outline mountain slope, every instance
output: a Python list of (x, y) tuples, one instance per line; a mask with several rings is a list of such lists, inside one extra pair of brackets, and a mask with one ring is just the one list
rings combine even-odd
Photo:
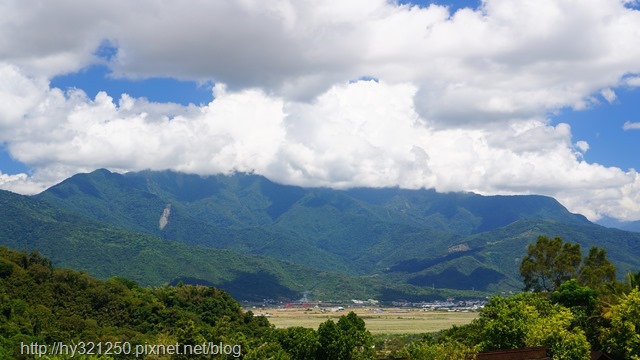
[(373, 276), (357, 277), (335, 272), (324, 271), (266, 257), (242, 254), (230, 250), (192, 246), (146, 234), (120, 228), (75, 214), (44, 201), (0, 190), (0, 245), (16, 250), (29, 252), (35, 250), (52, 259), (55, 266), (77, 269), (104, 279), (116, 276), (129, 278), (141, 284), (154, 286), (182, 281), (186, 284), (196, 284), (216, 286), (232, 294), (236, 299), (260, 301), (266, 298), (296, 299), (305, 294), (312, 298), (324, 300), (362, 298), (375, 298), (383, 300), (395, 300), (399, 298), (445, 298), (455, 295), (473, 296), (471, 293), (454, 293), (445, 290), (440, 291), (392, 282), (382, 278)]
[(450, 247), (445, 255), (421, 257), (408, 257), (389, 268), (386, 272), (394, 274), (408, 284), (427, 286), (432, 285), (456, 289), (488, 289), (497, 290), (512, 287), (520, 287), (519, 267), (528, 245), (536, 240), (539, 235), (558, 236), (568, 241), (579, 243), (585, 256), (591, 246), (597, 246), (607, 250), (607, 256), (616, 266), (620, 277), (630, 270), (636, 272), (639, 267), (640, 241), (638, 234), (590, 224), (586, 225), (566, 224), (550, 221), (524, 219), (491, 231), (463, 238), (458, 245)]
[[(190, 214), (191, 208), (183, 203), (197, 200), (197, 190), (205, 191), (200, 195), (214, 193), (216, 186), (211, 184), (199, 185), (192, 181), (193, 176), (180, 177), (176, 173), (171, 189), (174, 193), (169, 193), (156, 184), (147, 182), (142, 178), (133, 178), (101, 169), (88, 174), (79, 174), (72, 177), (40, 194), (36, 198), (93, 219), (133, 231), (142, 232), (191, 245), (235, 250), (243, 253), (267, 256), (286, 261), (292, 261), (320, 269), (353, 272), (351, 268), (334, 255), (312, 246), (294, 237), (255, 226), (235, 227), (218, 227), (215, 220), (203, 221)], [(159, 225), (167, 208), (168, 210), (164, 226)], [(164, 198), (147, 190), (154, 187)], [(162, 172), (158, 176), (162, 181)]]
[[(624, 269), (640, 268), (639, 234), (612, 231), (590, 223), (585, 217), (571, 213), (554, 199), (542, 196), (485, 196), (469, 193), (438, 193), (432, 190), (410, 190), (394, 188), (337, 190), (321, 188), (304, 188), (276, 184), (261, 176), (248, 174), (220, 175), (204, 177), (165, 171), (161, 172), (145, 171), (120, 175), (102, 169), (89, 174), (79, 174), (43, 192), (37, 198), (63, 207), (72, 212), (134, 231), (139, 231), (191, 245), (231, 249), (242, 253), (266, 256), (324, 270), (336, 271), (349, 275), (372, 275), (396, 283), (459, 289), (494, 289), (519, 287), (518, 265), (527, 245), (540, 235), (561, 236), (566, 240), (580, 242), (586, 252), (591, 245), (606, 247), (615, 264)], [(160, 217), (168, 212), (163, 229), (159, 225)]]
[(606, 227), (619, 229), (620, 230), (636, 232), (640, 232), (640, 221), (621, 221), (606, 217), (597, 221), (598, 224)]
[(98, 277), (125, 276), (146, 285), (158, 285), (180, 278), (199, 279), (203, 282), (223, 288), (239, 299), (261, 299), (265, 297), (296, 297), (304, 291), (316, 289), (318, 293), (330, 292), (332, 282), (350, 282), (345, 276), (329, 273), (322, 275), (328, 280), (323, 283), (316, 278), (320, 272), (305, 267), (268, 258), (240, 254), (229, 250), (194, 247), (148, 235), (134, 232), (94, 221), (58, 208), (46, 202), (0, 190), (0, 244), (16, 250), (36, 250), (53, 259), (55, 265), (87, 271)]

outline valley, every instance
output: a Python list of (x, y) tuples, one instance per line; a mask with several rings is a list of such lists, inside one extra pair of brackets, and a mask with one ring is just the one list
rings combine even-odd
[[(368, 330), (374, 335), (381, 334), (393, 335), (404, 334), (418, 334), (434, 332), (449, 328), (454, 325), (458, 326), (468, 324), (479, 316), (477, 312), (449, 312), (445, 311), (427, 312), (420, 309), (394, 308), (350, 308), (346, 310), (355, 312), (365, 323)], [(255, 313), (259, 315), (268, 314), (269, 322), (279, 328), (302, 327), (316, 329), (323, 322), (329, 319), (337, 321), (345, 312), (333, 312), (329, 313), (314, 309), (295, 309), (267, 308)]]

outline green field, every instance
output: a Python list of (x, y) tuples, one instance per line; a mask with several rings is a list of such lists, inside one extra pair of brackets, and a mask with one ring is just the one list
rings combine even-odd
[(329, 319), (336, 321), (341, 316), (352, 310), (365, 321), (367, 329), (373, 334), (415, 334), (432, 332), (448, 328), (454, 325), (460, 325), (467, 324), (477, 317), (479, 313), (469, 312), (426, 312), (415, 309), (410, 310), (393, 308), (377, 310), (362, 308), (364, 309), (348, 309), (344, 312), (335, 312), (323, 313), (316, 309), (311, 310), (297, 309), (269, 309), (261, 311), (253, 311), (257, 314), (269, 314), (269, 321), (278, 328), (296, 327), (297, 326), (317, 329), (319, 324)]

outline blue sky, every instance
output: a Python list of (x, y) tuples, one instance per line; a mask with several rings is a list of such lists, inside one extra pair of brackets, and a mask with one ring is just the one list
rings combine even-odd
[(555, 123), (564, 122), (571, 125), (574, 139), (586, 140), (590, 144), (590, 148), (584, 155), (585, 160), (589, 162), (629, 169), (629, 168), (640, 169), (640, 131), (624, 131), (624, 123), (640, 121), (640, 92), (636, 89), (622, 89), (617, 91), (617, 100), (612, 103), (603, 100), (598, 104), (587, 110), (577, 111), (566, 109), (551, 117)]
[(442, 191), (472, 191), (484, 194), (541, 194), (555, 197), (571, 210), (595, 219), (606, 216), (624, 220), (640, 220), (640, 178), (634, 169), (640, 169), (640, 88), (640, 14), (637, 3), (612, 0), (538, 2), (501, 0), (465, 1), (392, 2), (376, 0), (349, 3), (327, 0), (311, 5), (293, 0), (274, 1), (267, 5), (251, 1), (231, 5), (215, 2), (178, 7), (153, 0), (108, 2), (100, 0), (90, 4), (48, 3), (35, 10), (17, 3), (8, 6), (0, 22), (0, 40), (8, 45), (0, 55), (0, 141), (0, 188), (34, 194), (74, 173), (103, 167), (122, 172), (146, 169), (170, 169), (201, 174), (253, 171), (284, 183), (342, 188), (357, 186), (427, 187)]

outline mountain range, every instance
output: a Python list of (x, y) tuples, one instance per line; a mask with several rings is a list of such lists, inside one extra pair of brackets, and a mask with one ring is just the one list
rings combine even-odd
[(604, 217), (595, 222), (605, 227), (614, 228), (627, 231), (640, 232), (640, 220), (634, 221), (622, 221), (612, 218), (608, 217)]
[(102, 169), (86, 174), (78, 174), (31, 198), (0, 191), (1, 244), (15, 249), (38, 250), (58, 264), (83, 270), (100, 277), (127, 276), (147, 286), (180, 281), (220, 286), (238, 299), (295, 298), (303, 294), (319, 299), (375, 298), (390, 300), (480, 295), (484, 293), (522, 288), (517, 270), (527, 245), (540, 235), (559, 236), (568, 241), (580, 243), (584, 252), (594, 245), (604, 248), (621, 275), (640, 268), (640, 234), (596, 225), (580, 215), (571, 213), (553, 198), (541, 196), (483, 196), (471, 193), (439, 193), (428, 189), (412, 190), (396, 188), (359, 188), (344, 190), (308, 188), (278, 184), (258, 175), (241, 173), (226, 175), (199, 176), (168, 171), (146, 171), (121, 174)]

